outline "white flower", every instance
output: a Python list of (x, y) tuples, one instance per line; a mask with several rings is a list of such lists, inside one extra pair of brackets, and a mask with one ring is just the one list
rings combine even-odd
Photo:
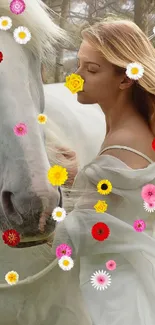
[(143, 76), (144, 72), (144, 70), (143, 66), (139, 63), (134, 62), (136, 63), (131, 63), (127, 65), (126, 74), (128, 77), (129, 78), (134, 80), (138, 80), (139, 79)]
[(8, 284), (13, 285), (17, 283), (19, 279), (19, 277), (18, 273), (14, 271), (12, 271), (8, 272), (5, 276), (5, 279)]
[(1, 16), (0, 19), (0, 29), (3, 30), (7, 30), (11, 28), (12, 26), (12, 22), (11, 18), (10, 18), (6, 16)]
[(62, 256), (58, 261), (58, 263), (60, 267), (61, 268), (65, 271), (67, 271), (71, 269), (72, 267), (73, 269), (74, 263), (71, 257), (64, 255), (66, 256)]
[(150, 213), (155, 211), (155, 202), (149, 203), (148, 203), (144, 201), (143, 205), (145, 210), (148, 212), (150, 212)]
[(29, 40), (30, 42), (31, 37), (31, 34), (29, 30), (28, 29), (28, 28), (21, 26), (19, 26), (19, 27), (15, 29), (13, 33), (15, 41), (20, 44), (26, 44)]
[(155, 35), (155, 25), (153, 28), (153, 32)]
[(58, 207), (57, 207), (53, 210), (52, 215), (53, 219), (58, 222), (60, 222), (64, 220), (66, 216), (66, 212), (65, 209)]
[(93, 287), (97, 289), (102, 290), (107, 289), (107, 287), (111, 285), (111, 275), (105, 271), (101, 270), (103, 271), (97, 271), (91, 276), (90, 281)]

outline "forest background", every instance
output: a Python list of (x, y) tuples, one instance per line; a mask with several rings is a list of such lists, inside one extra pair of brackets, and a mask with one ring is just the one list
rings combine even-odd
[[(52, 67), (42, 65), (42, 75), (43, 83), (47, 84), (52, 83), (57, 83), (65, 81), (66, 76), (70, 74), (76, 70), (77, 62), (76, 55), (81, 42), (81, 31), (86, 27), (93, 24), (98, 21), (112, 19), (129, 19), (135, 22), (145, 33), (148, 37), (153, 34), (153, 28), (155, 25), (155, 0), (42, 0), (54, 11), (54, 22), (66, 30), (69, 34), (72, 33), (72, 45), (67, 48), (60, 49), (56, 58), (51, 57)], [(155, 47), (155, 40), (152, 41)]]

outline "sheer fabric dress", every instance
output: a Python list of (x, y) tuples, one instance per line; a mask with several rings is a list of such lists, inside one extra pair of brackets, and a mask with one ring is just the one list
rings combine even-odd
[[(155, 310), (154, 306), (155, 296), (155, 238), (154, 234), (155, 218), (155, 213), (146, 211), (143, 206), (144, 202), (141, 195), (142, 186), (149, 184), (155, 184), (155, 163), (145, 156), (150, 163), (147, 168), (134, 170), (118, 159), (109, 155), (105, 155), (96, 158), (81, 171), (75, 180), (74, 187), (85, 190), (74, 206), (74, 210), (57, 226), (56, 234), (53, 247), (53, 254), (57, 244), (66, 243), (72, 247), (75, 264), (72, 270), (65, 272), (62, 269), (60, 273), (65, 273), (68, 278), (68, 288), (72, 285), (70, 276), (74, 268), (78, 268), (77, 292), (81, 291), (81, 300), (83, 304), (83, 311), (87, 313), (87, 318), (83, 322), (81, 317), (75, 313), (78, 306), (78, 300), (76, 296), (76, 291), (70, 292), (71, 296), (65, 299), (71, 302), (72, 310), (75, 315), (74, 322), (72, 316), (67, 325), (77, 324), (88, 325), (134, 325), (154, 325), (155, 321)], [(93, 287), (90, 281), (92, 275), (99, 270), (108, 272), (111, 276), (111, 284), (104, 290), (98, 290)], [(94, 239), (91, 233), (93, 225), (99, 222), (103, 222), (110, 228), (110, 235), (106, 240), (100, 241)], [(109, 195), (102, 195), (97, 192), (97, 183), (104, 179), (109, 180), (113, 186), (112, 191)], [(94, 206), (98, 200), (106, 200), (108, 207), (107, 211), (103, 213), (99, 213), (95, 211)], [(134, 221), (139, 219), (144, 220), (146, 224), (146, 229), (141, 232), (136, 232), (133, 226)], [(113, 259), (116, 263), (116, 269), (112, 271), (106, 270), (106, 262)], [(60, 278), (60, 291), (63, 296), (65, 288)], [(64, 325), (58, 322), (57, 325)]]

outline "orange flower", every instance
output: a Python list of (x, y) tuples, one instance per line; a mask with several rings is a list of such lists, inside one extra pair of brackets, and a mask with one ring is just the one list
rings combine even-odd
[(17, 283), (19, 279), (19, 277), (18, 273), (14, 271), (12, 271), (8, 272), (5, 276), (5, 279), (8, 284), (13, 285)]
[(47, 116), (44, 114), (39, 114), (37, 118), (38, 119), (38, 123), (41, 124), (45, 124), (47, 121)]

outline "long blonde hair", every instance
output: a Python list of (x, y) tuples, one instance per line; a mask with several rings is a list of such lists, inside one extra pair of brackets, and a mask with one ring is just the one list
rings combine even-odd
[(140, 63), (144, 68), (144, 73), (143, 77), (138, 80), (134, 82), (133, 89), (133, 98), (135, 103), (138, 110), (145, 120), (149, 126), (153, 134), (155, 135), (155, 50), (153, 46), (147, 37), (144, 33), (134, 22), (127, 20), (113, 20), (109, 21), (102, 21), (97, 23), (92, 26), (88, 27), (82, 31), (82, 37), (88, 41), (98, 50), (102, 53), (104, 58), (114, 65), (117, 72), (120, 73), (125, 72), (126, 68), (129, 63), (136, 62)]

